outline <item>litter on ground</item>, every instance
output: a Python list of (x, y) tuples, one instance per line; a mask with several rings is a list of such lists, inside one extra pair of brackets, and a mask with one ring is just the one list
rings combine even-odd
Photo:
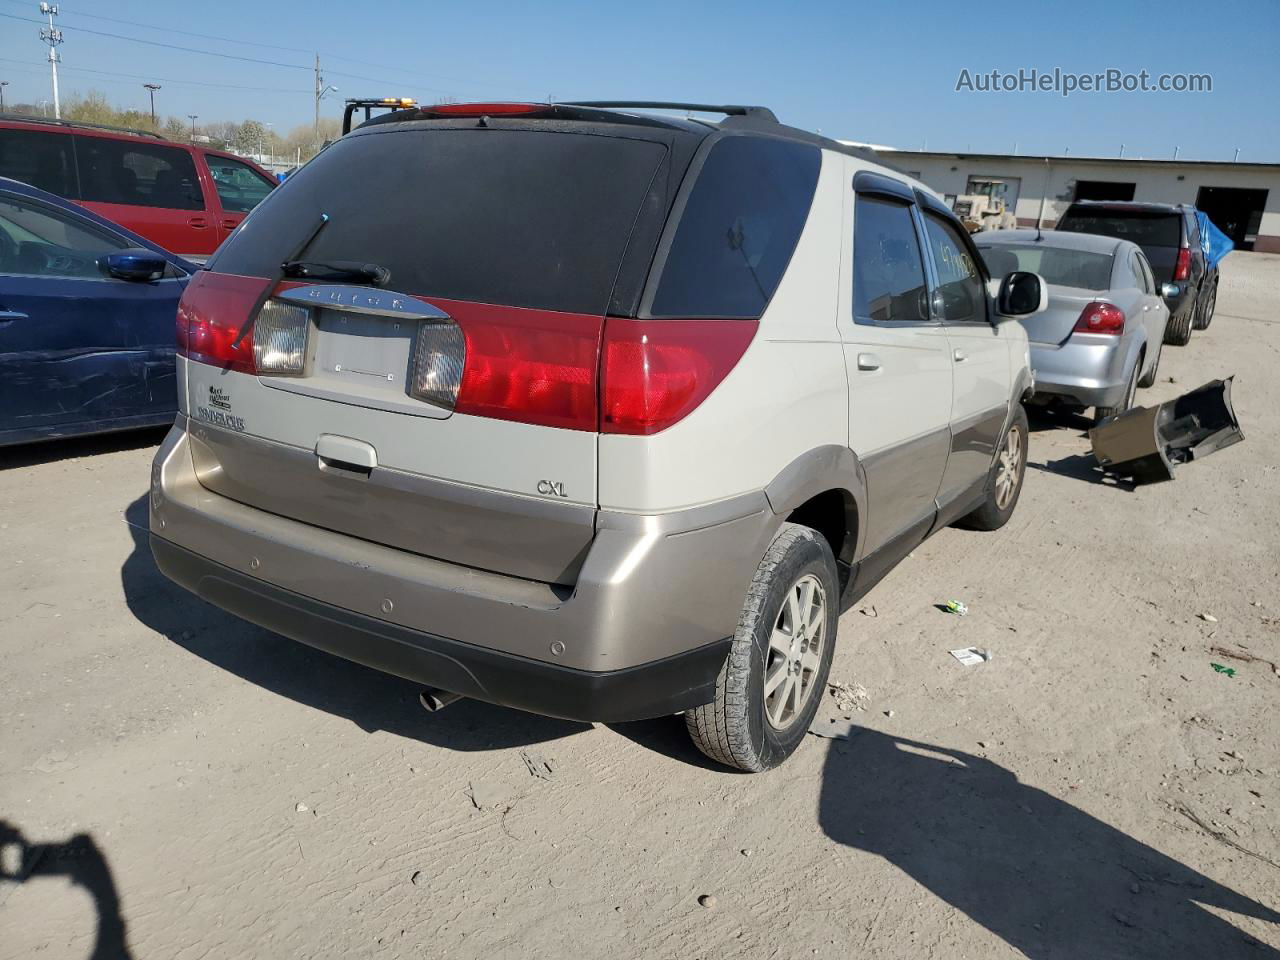
[(983, 663), (988, 662), (992, 659), (992, 655), (991, 651), (975, 647), (950, 650), (951, 655), (962, 664), (966, 666), (971, 666)]

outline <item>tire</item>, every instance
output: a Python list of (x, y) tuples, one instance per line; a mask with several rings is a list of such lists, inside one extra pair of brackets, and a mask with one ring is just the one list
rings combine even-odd
[(1138, 381), (1137, 386), (1140, 388), (1149, 388), (1154, 385), (1158, 374), (1158, 370), (1162, 355), (1163, 342), (1160, 342), (1155, 345), (1156, 354), (1150, 370), (1147, 374), (1141, 376)]
[(994, 531), (1005, 525), (1014, 512), (1021, 492), (1026, 466), (1029, 430), (1025, 407), (1019, 403), (1005, 435), (1002, 439), (988, 477), (986, 498), (982, 505), (958, 521), (956, 525), (966, 529), (982, 531)]
[(1179, 346), (1187, 345), (1191, 337), (1195, 308), (1193, 304), (1193, 308), (1180, 317), (1171, 315), (1166, 326), (1164, 338), (1164, 343)]
[(1194, 330), (1205, 330), (1210, 326), (1216, 307), (1216, 301), (1217, 281), (1209, 286), (1208, 291), (1203, 291), (1197, 302), (1197, 313), (1194, 323)]
[[(777, 766), (791, 755), (805, 736), (822, 699), (832, 661), (838, 621), (839, 585), (835, 561), (826, 539), (809, 527), (786, 523), (771, 543), (751, 582), (729, 654), (718, 676), (715, 701), (685, 712), (687, 728), (694, 743), (709, 758), (743, 771), (760, 772)], [(809, 609), (798, 618), (807, 628), (796, 635), (791, 628), (802, 605)], [(766, 680), (777, 684), (766, 696)]]
[(1095, 422), (1100, 423), (1104, 420), (1121, 414), (1133, 407), (1136, 396), (1136, 391), (1139, 384), (1139, 372), (1144, 358), (1140, 355), (1127, 383), (1124, 397), (1119, 404), (1110, 406), (1100, 406), (1095, 408)]

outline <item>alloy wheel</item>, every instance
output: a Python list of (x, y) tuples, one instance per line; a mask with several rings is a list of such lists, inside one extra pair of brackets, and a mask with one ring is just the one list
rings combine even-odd
[(998, 459), (995, 486), (995, 499), (997, 508), (1002, 511), (1008, 508), (1016, 492), (1022, 452), (1022, 442), (1021, 431), (1015, 427), (1008, 429), (1005, 442)]
[(764, 702), (766, 719), (774, 729), (783, 730), (792, 725), (813, 693), (826, 642), (827, 598), (820, 580), (814, 574), (806, 574), (791, 586), (779, 611), (770, 637), (764, 677)]

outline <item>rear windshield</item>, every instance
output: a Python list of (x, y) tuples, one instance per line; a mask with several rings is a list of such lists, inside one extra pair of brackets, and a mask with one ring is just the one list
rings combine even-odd
[(1094, 212), (1071, 211), (1057, 224), (1057, 229), (1069, 232), (1098, 234), (1128, 240), (1142, 246), (1159, 246), (1176, 247), (1181, 245), (1181, 235), (1179, 215), (1175, 213), (1106, 210)]
[(292, 257), (324, 213), (331, 218), (300, 256), (307, 261), (345, 260), (375, 263), (391, 271), (386, 288), (411, 294), (571, 312), (604, 314), (629, 237), (667, 147), (648, 141), (587, 134), (470, 128), (404, 129), (350, 136), (325, 149), (262, 202), (210, 263), (210, 268), (226, 273), (273, 276), (282, 261)]
[(1012, 271), (1036, 272), (1049, 284), (1093, 290), (1109, 290), (1113, 266), (1113, 255), (1038, 245), (995, 244), (988, 246), (978, 245), (992, 276), (1001, 277)]

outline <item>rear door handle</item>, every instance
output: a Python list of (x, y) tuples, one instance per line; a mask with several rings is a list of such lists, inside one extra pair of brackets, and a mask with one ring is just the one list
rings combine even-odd
[(206, 217), (200, 216), (196, 216), (188, 219), (187, 223), (189, 226), (197, 228), (204, 228), (208, 226), (208, 221)]
[(859, 353), (857, 359), (857, 365), (859, 370), (868, 371), (874, 371), (880, 369), (880, 361), (878, 356), (873, 353)]
[(953, 357), (955, 362), (963, 362), (968, 359), (968, 355), (962, 350), (957, 349), (953, 351)]
[(227, 229), (233, 229), (237, 226), (239, 221), (229, 218), (224, 218), (222, 221), (222, 226)]
[(0, 309), (0, 323), (5, 323), (17, 320), (28, 319), (28, 314), (17, 311), (13, 311)]

